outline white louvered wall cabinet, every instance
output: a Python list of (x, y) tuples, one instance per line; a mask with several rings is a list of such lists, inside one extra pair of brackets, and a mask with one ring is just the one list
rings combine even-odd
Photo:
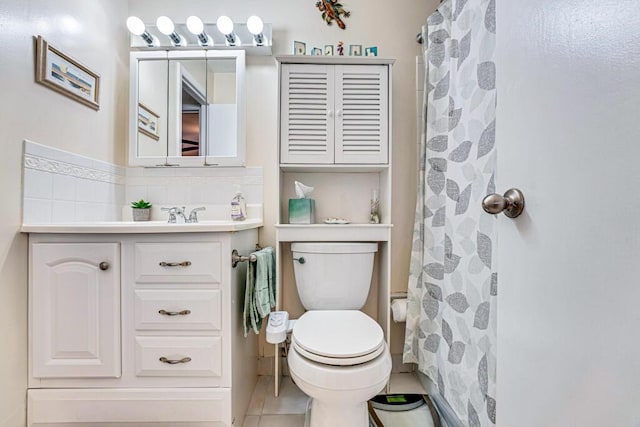
[[(291, 292), (295, 287), (291, 246), (292, 242), (377, 242), (378, 246), (370, 295), (362, 311), (379, 322), (389, 343), (390, 319), (389, 308), (391, 273), (391, 232), (393, 225), (391, 220), (392, 142), (392, 66), (395, 60), (372, 57), (315, 56), (278, 56), (279, 74), (279, 214), (276, 226), (277, 292), (277, 310), (287, 310), (293, 320), (305, 312), (296, 295)], [(311, 195), (315, 202), (315, 224), (289, 224), (288, 209), (289, 199), (296, 198), (294, 187), (295, 180), (315, 188)], [(277, 345), (274, 351), (275, 394), (278, 394), (280, 377), (286, 360), (280, 357), (280, 350)], [(379, 196), (379, 224), (370, 224), (371, 197), (375, 191)], [(329, 218), (344, 219), (344, 224), (324, 223)]]
[(372, 58), (302, 57), (278, 57), (281, 64), (280, 99), (280, 154), (281, 164), (387, 164), (389, 160), (389, 125), (390, 109), (389, 82), (391, 61)]

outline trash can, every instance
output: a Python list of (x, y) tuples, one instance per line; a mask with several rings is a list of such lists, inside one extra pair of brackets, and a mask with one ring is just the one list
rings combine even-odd
[(378, 395), (368, 402), (368, 406), (370, 422), (370, 427), (441, 427), (440, 418), (435, 405), (428, 395), (412, 394), (387, 394), (385, 395)]

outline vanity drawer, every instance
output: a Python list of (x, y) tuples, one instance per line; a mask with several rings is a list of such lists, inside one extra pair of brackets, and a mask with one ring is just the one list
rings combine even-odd
[(135, 328), (139, 330), (221, 330), (221, 290), (135, 290)]
[(222, 365), (221, 361), (222, 353), (222, 337), (138, 337), (136, 339), (136, 376), (203, 376), (208, 377), (221, 376)]
[(167, 242), (165, 243), (139, 243), (135, 245), (135, 260), (136, 282), (142, 283), (221, 283), (221, 242), (195, 242), (183, 243)]

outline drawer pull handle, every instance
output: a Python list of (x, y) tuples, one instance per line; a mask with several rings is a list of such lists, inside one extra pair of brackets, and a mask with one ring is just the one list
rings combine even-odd
[(158, 311), (159, 314), (169, 316), (179, 316), (177, 315), (183, 316), (191, 314), (191, 310), (173, 311), (167, 311), (163, 309), (162, 309)]
[(185, 357), (181, 359), (169, 359), (165, 357), (160, 357), (159, 360), (160, 362), (172, 365), (178, 364), (182, 364), (190, 362), (192, 359), (189, 357)]
[(160, 262), (159, 265), (163, 267), (187, 267), (192, 265), (191, 261), (184, 261), (182, 262)]

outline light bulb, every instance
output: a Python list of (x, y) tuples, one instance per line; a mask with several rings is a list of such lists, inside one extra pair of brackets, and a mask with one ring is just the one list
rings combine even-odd
[(218, 29), (221, 33), (225, 35), (229, 35), (233, 33), (233, 26), (234, 28), (233, 21), (227, 16), (220, 16), (218, 19), (216, 24)]
[(156, 25), (159, 31), (165, 35), (169, 35), (173, 33), (175, 28), (174, 24), (169, 17), (165, 16), (159, 16), (156, 22)]
[(129, 16), (131, 17), (127, 18), (126, 25), (129, 31), (133, 34), (137, 36), (138, 36), (142, 35), (145, 31), (145, 25), (141, 19), (135, 16)]
[(202, 34), (204, 30), (204, 25), (202, 21), (199, 17), (195, 16), (189, 16), (187, 19), (186, 24), (187, 28), (192, 34), (197, 35)]
[(246, 24), (249, 31), (250, 32), (255, 35), (261, 34), (263, 30), (263, 22), (261, 18), (257, 16), (254, 15), (249, 17)]

